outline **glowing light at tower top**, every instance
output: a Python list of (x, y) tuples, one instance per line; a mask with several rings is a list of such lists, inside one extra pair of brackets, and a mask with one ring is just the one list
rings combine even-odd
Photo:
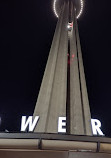
[(81, 8), (79, 14), (77, 15), (77, 19), (80, 17), (83, 11), (83, 9), (84, 5), (83, 0), (80, 0), (81, 6)]
[(56, 4), (57, 0), (54, 0), (53, 5), (53, 9), (54, 13), (58, 19), (58, 14), (56, 10)]
[[(80, 3), (81, 7), (79, 12), (77, 16), (76, 17), (78, 20), (79, 18), (83, 12), (84, 5), (83, 0), (80, 0)], [(58, 12), (57, 14), (56, 4), (58, 0), (54, 0), (53, 3), (53, 9), (54, 13), (57, 18), (59, 17)]]

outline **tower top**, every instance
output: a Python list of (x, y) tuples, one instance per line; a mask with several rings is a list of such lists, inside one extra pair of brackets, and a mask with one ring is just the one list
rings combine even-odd
[[(84, 0), (71, 0), (75, 2), (76, 16), (77, 14), (76, 18), (79, 19), (79, 18), (83, 12), (84, 6)], [(59, 13), (61, 9), (61, 6), (64, 0), (53, 0), (53, 9), (54, 13), (57, 18), (59, 17)]]

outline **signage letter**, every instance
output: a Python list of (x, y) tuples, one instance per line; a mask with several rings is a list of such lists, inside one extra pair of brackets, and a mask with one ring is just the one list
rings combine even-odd
[(29, 116), (27, 120), (26, 121), (26, 116), (22, 116), (21, 127), (21, 131), (25, 132), (28, 127), (28, 131), (32, 132), (37, 124), (38, 120), (39, 120), (39, 116), (35, 116), (34, 120), (33, 121), (33, 116)]
[(58, 132), (61, 133), (66, 133), (66, 117), (59, 117), (58, 122)]
[(91, 119), (92, 129), (94, 135), (98, 135), (98, 134), (102, 136), (104, 136), (104, 135), (100, 128), (101, 128), (101, 122), (99, 120), (95, 119)]

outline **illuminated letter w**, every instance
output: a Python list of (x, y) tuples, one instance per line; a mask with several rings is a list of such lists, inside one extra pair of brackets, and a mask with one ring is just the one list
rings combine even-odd
[(28, 128), (28, 131), (33, 132), (34, 129), (37, 124), (38, 120), (39, 120), (39, 116), (35, 116), (34, 120), (33, 121), (33, 116), (29, 116), (27, 120), (26, 121), (26, 116), (22, 116), (21, 125), (21, 131), (25, 132)]

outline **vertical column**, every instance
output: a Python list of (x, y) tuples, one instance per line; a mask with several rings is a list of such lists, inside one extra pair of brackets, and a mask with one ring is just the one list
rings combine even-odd
[(89, 106), (87, 90), (86, 86), (84, 70), (83, 64), (82, 57), (81, 49), (79, 36), (77, 23), (75, 11), (74, 6), (73, 8), (72, 14), (73, 24), (73, 29), (71, 33), (70, 34), (70, 51), (71, 59), (72, 61), (70, 63), (70, 100), (70, 126), (71, 134), (88, 135), (92, 135), (91, 128), (91, 118)]
[(76, 30), (76, 20), (74, 7), (72, 2), (71, 4), (72, 12), (72, 14), (73, 28), (70, 33), (70, 133), (72, 134), (83, 135), (85, 134), (83, 120), (83, 116), (82, 105), (81, 96), (80, 85), (79, 72), (78, 57), (77, 53), (76, 36), (75, 32)]
[(46, 131), (49, 132), (53, 133), (57, 133), (58, 117), (62, 116), (66, 116), (66, 100), (67, 82), (67, 61), (68, 43), (68, 34), (67, 30), (68, 18), (69, 6), (68, 2), (65, 1), (65, 6), (63, 16), (63, 20), (61, 28), (61, 37), (60, 37), (58, 53), (56, 67), (54, 76), (54, 80), (52, 90), (51, 100), (50, 101), (49, 116), (47, 120), (47, 126)]
[(45, 132), (47, 124), (47, 118), (49, 114), (50, 102), (52, 90), (54, 78), (56, 65), (57, 61), (57, 58), (59, 46), (61, 33), (61, 29), (63, 20), (64, 7), (65, 7), (63, 4), (61, 11), (60, 17), (58, 21), (56, 29), (53, 40), (47, 63), (44, 75), (41, 86), (37, 101), (34, 112), (34, 116), (40, 116), (40, 119), (38, 123), (37, 127), (36, 127), (34, 132)]
[(80, 76), (81, 92), (82, 101), (83, 111), (84, 126), (85, 130), (85, 135), (92, 135), (91, 124), (91, 117), (89, 105), (88, 95), (86, 85), (86, 83), (84, 69), (82, 57), (80, 42), (78, 29), (77, 22), (76, 20), (76, 36), (77, 40), (78, 56), (79, 66)]

